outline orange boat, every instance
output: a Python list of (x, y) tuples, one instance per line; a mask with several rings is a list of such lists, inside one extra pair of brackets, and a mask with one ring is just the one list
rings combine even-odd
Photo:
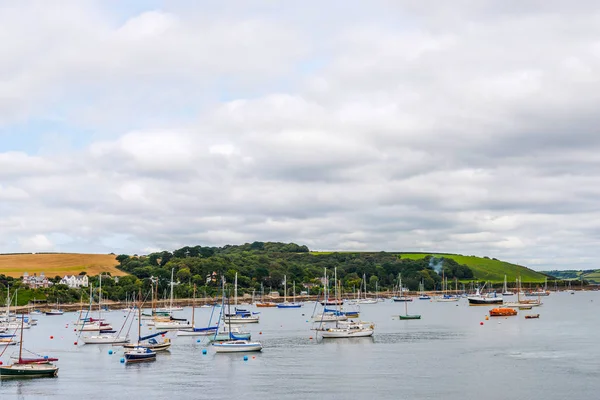
[(506, 316), (512, 316), (517, 315), (517, 311), (515, 309), (511, 308), (495, 308), (490, 310), (489, 314), (491, 315), (489, 316), (501, 316), (499, 317)]
[(256, 305), (256, 307), (277, 307), (277, 303), (271, 302), (258, 302), (254, 305)]

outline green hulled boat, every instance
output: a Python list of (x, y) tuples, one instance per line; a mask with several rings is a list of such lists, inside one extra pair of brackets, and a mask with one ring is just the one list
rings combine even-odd
[(421, 319), (421, 315), (399, 315), (399, 318), (402, 320), (406, 320)]
[[(408, 302), (404, 301), (405, 310), (405, 314), (403, 315), (399, 315), (399, 319), (402, 320), (414, 320), (421, 319), (421, 315), (409, 315), (408, 312)], [(402, 286), (401, 275), (399, 275), (399, 281), (400, 293), (402, 293)]]

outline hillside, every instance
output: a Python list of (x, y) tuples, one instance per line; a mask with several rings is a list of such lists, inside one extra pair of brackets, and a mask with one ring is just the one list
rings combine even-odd
[(443, 257), (455, 260), (457, 263), (466, 265), (472, 270), (475, 277), (480, 280), (485, 280), (493, 282), (503, 282), (505, 273), (509, 282), (514, 282), (516, 278), (520, 276), (523, 282), (543, 282), (546, 277), (543, 273), (537, 272), (522, 266), (490, 258), (471, 256), (467, 256), (452, 254), (422, 253), (397, 253), (401, 258), (417, 260), (423, 258), (428, 255), (432, 255), (435, 257)]
[(596, 284), (600, 284), (600, 270), (568, 270), (560, 271), (554, 270), (552, 271), (544, 271), (544, 273), (550, 276), (556, 277), (557, 279), (564, 280), (579, 281), (583, 279), (585, 281)]
[(128, 274), (115, 268), (118, 263), (114, 255), (100, 254), (51, 253), (53, 254), (18, 254), (0, 255), (0, 274), (12, 277), (21, 277), (25, 271), (31, 275), (43, 273), (50, 278), (84, 272), (91, 276), (99, 274), (101, 272), (109, 272), (114, 276), (123, 276)]

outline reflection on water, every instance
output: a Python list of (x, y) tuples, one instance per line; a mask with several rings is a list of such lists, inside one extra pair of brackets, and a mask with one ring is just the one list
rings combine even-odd
[[(191, 398), (232, 399), (278, 398), (282, 400), (306, 397), (320, 398), (435, 399), (497, 399), (538, 397), (547, 400), (571, 398), (596, 399), (595, 384), (600, 377), (597, 361), (600, 354), (600, 347), (595, 343), (600, 326), (598, 316), (598, 293), (588, 292), (575, 295), (553, 294), (544, 300), (540, 320), (525, 320), (521, 311), (517, 317), (485, 321), (487, 307), (468, 307), (463, 299), (458, 305), (430, 302), (416, 302), (410, 305), (411, 313), (422, 314), (422, 320), (398, 320), (397, 315), (404, 311), (404, 305), (388, 302), (361, 308), (361, 319), (375, 322), (376, 330), (373, 338), (323, 339), (311, 328), (308, 309), (261, 309), (261, 324), (247, 326), (255, 339), (263, 342), (264, 352), (249, 354), (246, 362), (242, 354), (215, 354), (204, 338), (171, 336), (173, 343), (168, 352), (158, 352), (156, 362), (125, 365), (119, 362), (123, 355), (122, 348), (96, 345), (74, 346), (75, 334), (69, 326), (77, 316), (75, 312), (57, 317), (39, 316), (39, 325), (24, 333), (26, 346), (37, 352), (59, 357), (59, 377), (54, 379), (19, 381), (0, 381), (0, 399), (40, 398), (69, 399), (100, 399), (113, 398), (138, 399)], [(198, 309), (195, 314), (198, 325), (208, 322), (211, 309)], [(107, 319), (114, 323), (124, 319), (120, 310), (107, 314)], [(8, 349), (2, 359), (6, 363), (13, 350)], [(179, 315), (189, 318), (191, 311), (187, 309)]]

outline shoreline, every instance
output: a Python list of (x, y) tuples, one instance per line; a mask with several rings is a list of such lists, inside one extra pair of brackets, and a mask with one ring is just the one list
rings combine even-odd
[[(21, 306), (10, 306), (9, 309), (14, 312), (31, 310), (38, 310), (44, 312), (55, 308), (55, 303), (38, 303)], [(85, 310), (89, 309), (89, 303), (84, 303), (79, 302), (73, 303), (60, 304), (60, 308), (66, 312)], [(132, 304), (122, 301), (103, 300), (103, 306), (113, 310), (126, 308)], [(211, 305), (219, 302), (221, 298), (196, 298), (195, 301), (196, 308), (205, 305)], [(186, 298), (184, 299), (173, 299), (173, 306), (182, 307), (191, 307), (194, 303), (194, 298)], [(284, 296), (266, 296), (262, 299), (255, 296), (255, 302), (266, 301), (276, 303), (284, 303)], [(322, 301), (322, 297), (315, 295), (306, 295), (302, 296), (296, 296), (296, 301), (301, 302), (318, 301)], [(440, 291), (426, 291), (424, 293), (430, 296), (441, 296), (445, 294), (462, 294), (462, 291), (448, 290), (444, 292)], [(390, 299), (398, 293), (388, 292), (380, 292), (377, 297), (372, 293), (367, 294), (367, 298), (378, 298)], [(247, 295), (238, 297), (238, 306), (242, 306), (249, 305), (252, 300), (252, 296)], [(596, 285), (583, 288), (574, 288), (571, 290), (575, 292), (588, 291), (598, 291), (600, 290)], [(157, 301), (156, 308), (168, 308), (170, 303), (170, 299)], [(417, 291), (404, 292), (404, 296), (417, 297), (421, 294)], [(345, 299), (355, 300), (354, 294), (347, 293), (341, 296)], [(142, 308), (151, 309), (151, 302), (145, 302)], [(568, 292), (569, 290), (557, 291), (550, 291), (550, 294)], [(97, 303), (93, 303), (92, 310), (97, 307)], [(288, 297), (288, 302), (292, 299)]]

